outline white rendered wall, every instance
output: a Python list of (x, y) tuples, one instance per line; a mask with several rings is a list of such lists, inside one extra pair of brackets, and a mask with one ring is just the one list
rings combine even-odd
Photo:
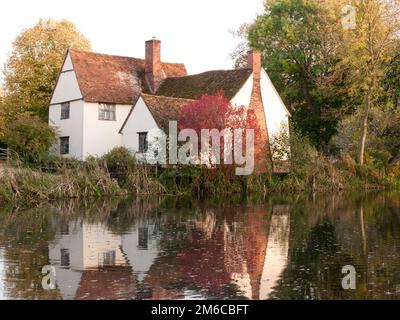
[(143, 99), (139, 98), (126, 124), (122, 133), (122, 137), (123, 145), (127, 148), (133, 153), (138, 152), (139, 148), (139, 139), (138, 132), (148, 132), (159, 128), (148, 108), (145, 104)]
[(62, 71), (66, 71), (74, 69), (73, 66), (72, 60), (69, 51), (68, 53), (63, 66)]
[(251, 99), (252, 90), (253, 86), (253, 74), (251, 74), (248, 79), (236, 95), (232, 98), (231, 103), (234, 106), (244, 106), (248, 107)]
[[(57, 130), (57, 137), (70, 137), (70, 154), (63, 157), (74, 157), (78, 159), (82, 159), (83, 151), (83, 108), (84, 104), (78, 82), (71, 61), (70, 55), (68, 54), (62, 68), (62, 72), (59, 77), (58, 81), (54, 90), (51, 102), (49, 108), (49, 125)], [(65, 102), (70, 102), (70, 118), (68, 119), (61, 120), (61, 103)], [(59, 149), (60, 145), (59, 138), (56, 143), (51, 149), (51, 153), (59, 155), (60, 151)]]
[(122, 146), (122, 137), (119, 132), (131, 108), (131, 105), (116, 105), (116, 121), (111, 121), (99, 120), (99, 103), (84, 103), (84, 113), (83, 120), (84, 124), (83, 137), (83, 159), (85, 159), (89, 156), (101, 156), (118, 146)]
[(265, 70), (262, 70), (261, 75), (261, 88), (262, 96), (269, 135), (270, 138), (277, 134), (283, 129), (288, 130), (289, 126), (289, 118), (290, 114), (284, 104), (279, 94), (276, 90)]
[[(269, 136), (271, 137), (280, 132), (283, 126), (288, 128), (290, 115), (279, 95), (265, 70), (262, 70), (261, 75), (261, 87), (262, 97)], [(232, 105), (239, 106), (248, 106), (250, 103), (253, 85), (253, 76), (252, 74), (239, 91), (231, 101)]]
[(79, 99), (82, 99), (82, 95), (79, 86), (75, 72), (74, 73), (71, 60), (69, 54), (68, 55), (64, 64), (53, 94), (50, 104), (54, 104), (66, 102)]
[(57, 140), (56, 144), (52, 147), (51, 152), (58, 155), (60, 154), (60, 146), (59, 137), (70, 137), (69, 142), (69, 155), (65, 155), (65, 157), (73, 157), (78, 159), (82, 159), (83, 151), (83, 114), (84, 102), (81, 100), (77, 101), (70, 102), (70, 118), (68, 119), (61, 120), (61, 104), (50, 105), (49, 110), (49, 125), (56, 129), (58, 139)]

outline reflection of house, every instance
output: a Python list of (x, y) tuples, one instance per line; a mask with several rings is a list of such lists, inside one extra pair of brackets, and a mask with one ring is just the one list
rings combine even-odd
[[(4, 270), (3, 253), (1, 249), (0, 251), (0, 283), (4, 283), (3, 279), (4, 277)], [(4, 289), (1, 285), (0, 288), (0, 300), (6, 299)]]
[(50, 262), (56, 269), (57, 286), (64, 299), (82, 298), (108, 298), (112, 299), (131, 291), (127, 289), (134, 282), (134, 273), (142, 274), (147, 271), (157, 253), (157, 245), (155, 240), (152, 236), (154, 225), (145, 225), (134, 227), (127, 234), (121, 235), (112, 234), (103, 224), (92, 224), (78, 220), (69, 223), (62, 228), (58, 237), (49, 247)]
[(268, 231), (264, 229), (265, 225), (260, 224), (262, 212), (256, 212), (248, 217), (248, 231), (242, 235), (241, 245), (236, 250), (235, 258), (242, 261), (236, 265), (237, 269), (230, 275), (244, 296), (250, 299), (267, 299), (278, 281), (287, 263), (288, 252), (290, 216), (288, 206), (275, 205), (273, 208), (273, 213), (269, 223)]
[(201, 299), (209, 297), (245, 297), (251, 299), (267, 299), (276, 285), (287, 263), (289, 234), (289, 208), (285, 206), (274, 206), (272, 215), (263, 208), (258, 207), (237, 215), (229, 214), (221, 216), (209, 209), (200, 215), (181, 220), (169, 219), (165, 216), (162, 224), (143, 219), (121, 235), (110, 232), (105, 225), (77, 220), (66, 225), (49, 249), (51, 264), (56, 267), (56, 276), (58, 288), (64, 299), (183, 299), (189, 296)]
[[(162, 292), (162, 288), (169, 288), (179, 282), (185, 287), (180, 287), (180, 298), (184, 297), (185, 293), (194, 295), (198, 298), (207, 297), (233, 297), (240, 296), (252, 299), (263, 299), (268, 298), (286, 266), (288, 253), (289, 229), (289, 208), (285, 206), (274, 206), (272, 218), (264, 209), (258, 209), (244, 213), (234, 218), (228, 216), (222, 221), (209, 211), (199, 219), (186, 221), (187, 227), (185, 240), (178, 247), (175, 254), (174, 267), (167, 266), (164, 258), (157, 258), (150, 270), (145, 280), (155, 291)], [(172, 292), (168, 291), (164, 297), (156, 296), (158, 299), (171, 297)], [(186, 289), (191, 289), (193, 293), (189, 293)]]
[(273, 290), (274, 286), (276, 286), (287, 264), (289, 251), (290, 218), (289, 210), (288, 206), (275, 206), (271, 220), (270, 229), (264, 267), (261, 281), (260, 294), (259, 299), (263, 300), (268, 299)]
[(142, 281), (157, 257), (159, 252), (159, 243), (156, 232), (156, 228), (154, 224), (145, 224), (141, 223), (135, 228), (131, 229), (130, 234), (122, 237), (122, 247), (127, 261), (137, 275), (139, 281)]

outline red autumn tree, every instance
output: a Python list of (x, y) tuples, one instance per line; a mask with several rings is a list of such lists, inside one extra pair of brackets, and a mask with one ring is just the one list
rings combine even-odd
[[(187, 105), (183, 108), (178, 120), (178, 125), (180, 130), (187, 129), (191, 129), (195, 130), (199, 138), (199, 150), (201, 150), (201, 143), (200, 138), (202, 129), (206, 129), (210, 130), (215, 129), (221, 131), (225, 129), (231, 129), (232, 133), (236, 129), (242, 129), (243, 131), (242, 140), (244, 144), (246, 140), (246, 129), (254, 129), (255, 144), (260, 143), (256, 140), (260, 135), (260, 129), (253, 110), (243, 106), (235, 106), (231, 104), (222, 91), (221, 91), (213, 95), (204, 94), (197, 100)], [(223, 159), (224, 148), (224, 144), (221, 143), (220, 158)]]

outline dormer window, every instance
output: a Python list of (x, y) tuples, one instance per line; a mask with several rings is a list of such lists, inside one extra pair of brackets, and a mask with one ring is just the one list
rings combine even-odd
[(115, 104), (100, 104), (99, 107), (99, 120), (111, 121), (115, 121), (116, 119), (116, 108)]

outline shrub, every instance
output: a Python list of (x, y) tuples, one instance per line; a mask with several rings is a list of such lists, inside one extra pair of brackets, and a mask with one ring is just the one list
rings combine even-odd
[(157, 180), (154, 173), (152, 171), (157, 170), (142, 163), (137, 162), (135, 158), (126, 147), (118, 147), (113, 149), (101, 158), (100, 161), (105, 163), (112, 178), (117, 179), (120, 186), (129, 190), (130, 193), (137, 194), (162, 194), (166, 192), (165, 188)]
[(163, 194), (167, 193), (166, 189), (157, 179), (152, 171), (154, 168), (149, 167), (144, 164), (138, 164), (128, 170), (126, 176), (126, 187), (128, 191), (132, 194), (141, 195), (148, 195)]
[(101, 159), (105, 162), (109, 172), (110, 172), (111, 177), (116, 178), (121, 186), (125, 186), (127, 182), (127, 176), (129, 172), (135, 165), (135, 159), (127, 148), (123, 147), (116, 147), (102, 157)]
[(39, 162), (44, 157), (46, 157), (51, 146), (56, 142), (56, 132), (37, 116), (33, 116), (27, 113), (17, 115), (13, 121), (8, 121), (5, 127), (2, 139), (7, 146), (9, 148), (17, 153), (24, 162), (33, 162), (31, 163)]
[(289, 138), (284, 130), (271, 140), (271, 152), (280, 155), (279, 150), (287, 150), (287, 144), (290, 143), (290, 149), (289, 158), (291, 171), (286, 176), (282, 177), (272, 176), (269, 182), (270, 189), (297, 190), (306, 190), (310, 189), (317, 190), (337, 189), (337, 190), (345, 188), (346, 182), (340, 170), (336, 165), (337, 161), (319, 152), (313, 147), (308, 138), (300, 134), (298, 130), (292, 129)]

